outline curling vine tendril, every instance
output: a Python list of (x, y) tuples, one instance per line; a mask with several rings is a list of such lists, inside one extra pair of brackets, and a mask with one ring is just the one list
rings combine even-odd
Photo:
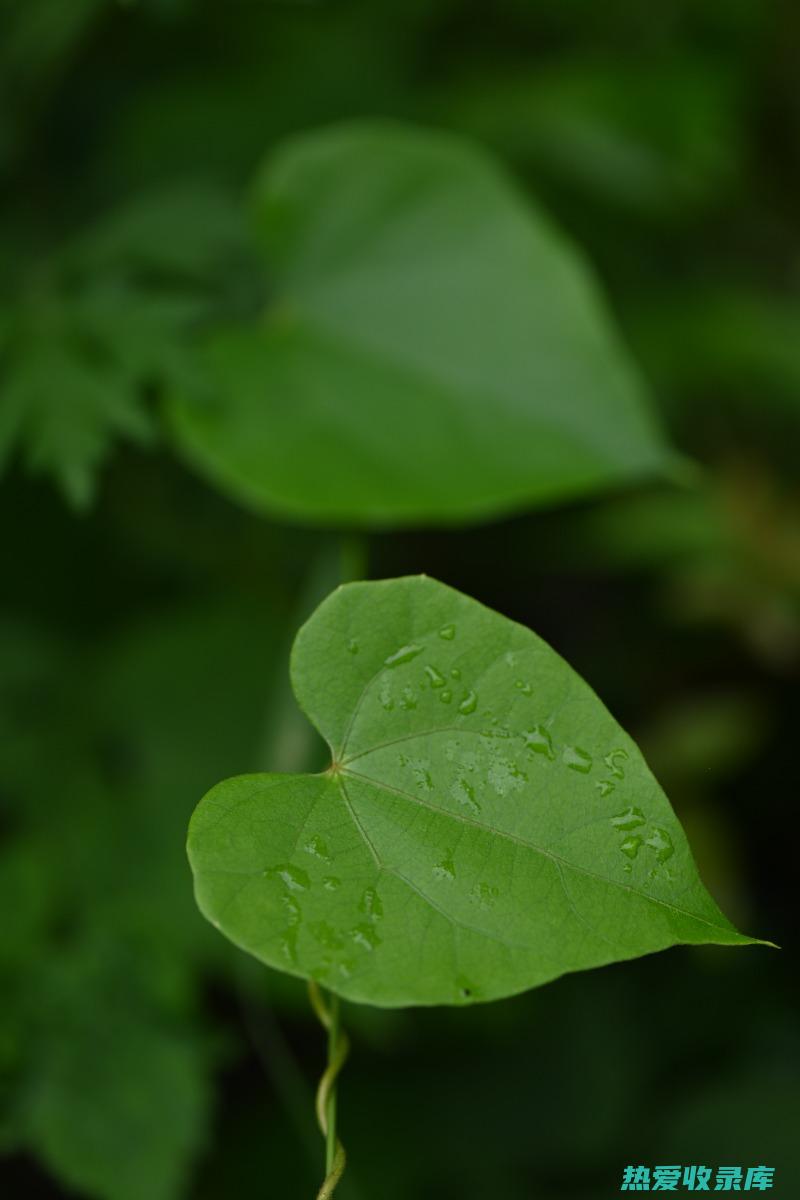
[(320, 1022), (328, 1033), (328, 1063), (319, 1083), (315, 1100), (317, 1120), (321, 1131), (326, 1140), (326, 1177), (319, 1190), (317, 1200), (329, 1200), (342, 1176), (347, 1161), (343, 1146), (336, 1133), (336, 1079), (349, 1053), (349, 1040), (339, 1025), (339, 998), (332, 994), (327, 1005), (319, 986), (313, 981), (309, 981), (309, 994), (311, 1005)]

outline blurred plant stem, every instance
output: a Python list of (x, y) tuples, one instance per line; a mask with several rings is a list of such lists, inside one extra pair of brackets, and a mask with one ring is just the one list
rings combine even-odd
[(310, 1115), (310, 1090), (303, 1073), (274, 1014), (272, 1005), (268, 999), (256, 1004), (251, 987), (240, 965), (236, 973), (238, 997), (246, 1033), (267, 1077), (293, 1126), (298, 1140), (312, 1161), (316, 1151), (316, 1135)]
[(365, 577), (367, 561), (367, 542), (365, 537), (355, 534), (345, 534), (324, 541), (309, 563), (303, 584), (298, 593), (281, 651), (277, 658), (279, 666), (268, 690), (263, 739), (258, 749), (256, 770), (281, 772), (303, 772), (318, 769), (323, 765), (317, 753), (319, 739), (295, 700), (286, 666), (296, 631), (308, 618), (316, 607), (338, 584)]
[(339, 545), (340, 573), (340, 582), (343, 583), (368, 578), (368, 544), (366, 535), (354, 533), (341, 534)]
[[(367, 538), (356, 533), (327, 537), (309, 563), (304, 582), (296, 597), (289, 636), (279, 657), (280, 669), (269, 690), (263, 735), (256, 765), (257, 770), (295, 772), (311, 771), (318, 767), (316, 749), (319, 739), (294, 698), (285, 665), (296, 629), (306, 620), (316, 605), (340, 583), (365, 577), (367, 558)], [(246, 1026), (254, 1047), (296, 1131), (301, 1144), (312, 1156), (317, 1145), (310, 1116), (310, 1096), (301, 1070), (267, 1002), (259, 1004), (257, 1012), (245, 987), (238, 988)], [(309, 986), (315, 1013), (328, 1032), (328, 1066), (317, 1094), (317, 1118), (326, 1138), (326, 1179), (319, 1197), (331, 1196), (344, 1168), (344, 1151), (337, 1164), (336, 1093), (332, 1083), (347, 1054), (348, 1041), (339, 1031), (339, 1000), (333, 995), (327, 1005), (313, 982)], [(348, 1195), (357, 1196), (353, 1180), (348, 1175)], [(323, 1086), (327, 1089), (324, 1113), (319, 1106)], [(333, 1070), (338, 1047), (339, 1061)]]

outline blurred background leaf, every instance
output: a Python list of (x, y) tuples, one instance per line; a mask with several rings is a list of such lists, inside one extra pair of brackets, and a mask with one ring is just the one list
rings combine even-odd
[(178, 447), (197, 468), (225, 492), (264, 513), (334, 524), (378, 526), (459, 521), (546, 503), (671, 471), (670, 453), (662, 440), (645, 390), (608, 324), (605, 311), (579, 258), (535, 208), (527, 207), (492, 162), (468, 143), (396, 123), (350, 123), (292, 140), (264, 165), (256, 189), (253, 221), (266, 258), (274, 296), (257, 323), (213, 335), (195, 370), (199, 387), (176, 388), (170, 403), (170, 421)]

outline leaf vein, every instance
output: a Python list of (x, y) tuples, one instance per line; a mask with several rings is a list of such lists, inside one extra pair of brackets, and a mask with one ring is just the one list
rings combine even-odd
[(347, 773), (365, 782), (406, 799), (437, 814), (468, 825), (482, 832), (508, 840), (535, 852), (568, 869), (604, 884), (615, 887), (656, 905), (665, 908), (717, 931), (729, 934), (728, 929), (667, 901), (640, 891), (632, 886), (604, 876), (571, 862), (528, 840), (500, 829), (485, 825), (468, 817), (428, 803), (419, 797), (381, 781), (348, 769)]

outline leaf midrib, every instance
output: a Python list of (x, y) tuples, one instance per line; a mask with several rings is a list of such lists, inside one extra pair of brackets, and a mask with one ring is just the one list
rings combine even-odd
[[(344, 754), (356, 724), (356, 720), (366, 698), (376, 681), (387, 669), (384, 662), (366, 681), (358, 697), (343, 737), (338, 759), (338, 773), (366, 782), (411, 801), (440, 815), (487, 833), (518, 844), (547, 858), (555, 864), (642, 899), (657, 906), (688, 918), (723, 934), (735, 932), (670, 902), (648, 894), (628, 884), (608, 878), (588, 869), (577, 865), (545, 848), (499, 829), (480, 823), (460, 814), (428, 804), (419, 797), (352, 769), (349, 764), (388, 745), (450, 731), (484, 737), (484, 732), (465, 726), (440, 726), (429, 730), (415, 731), (384, 743), (368, 747), (345, 759)], [(347, 793), (342, 785), (343, 797), (353, 822), (377, 864), (381, 865), (377, 852), (363, 829)], [(504, 650), (494, 655), (484, 668), (483, 675), (503, 656)], [(436, 627), (414, 635), (420, 641), (430, 636)], [(509, 621), (512, 628), (517, 624)], [(565, 893), (572, 904), (565, 887)]]
[(340, 791), (351, 818), (365, 844), (368, 848), (379, 873), (389, 873), (403, 883), (431, 908), (451, 924), (467, 930), (504, 946), (532, 953), (536, 948), (524, 943), (511, 942), (491, 932), (470, 924), (444, 910), (416, 884), (398, 869), (384, 862), (363, 827), (356, 813), (351, 799), (340, 773), (338, 780)]
[[(352, 354), (354, 358), (384, 370), (388, 369), (425, 387), (434, 389), (447, 398), (454, 416), (459, 414), (464, 396), (469, 396), (472, 403), (491, 407), (496, 397), (482, 389), (471, 388), (460, 380), (451, 379), (430, 364), (404, 358), (396, 350), (370, 343), (355, 331), (351, 332), (329, 323), (311, 307), (303, 306), (296, 296), (289, 292), (282, 297), (281, 303), (292, 307), (296, 323), (322, 344), (328, 344)], [(604, 441), (597, 445), (596, 430), (577, 425), (574, 420), (560, 420), (552, 405), (535, 411), (536, 423), (556, 435), (582, 447), (584, 451), (599, 458), (596, 470), (606, 470), (609, 464), (622, 471), (626, 463), (614, 457), (613, 450)], [(658, 459), (655, 430), (641, 428), (639, 442), (647, 440), (654, 455), (652, 467), (655, 471)], [(528, 496), (535, 483), (533, 479), (520, 486), (520, 498)], [(514, 399), (503, 393), (503, 403)]]
[[(406, 799), (421, 807), (457, 822), (524, 847), (548, 859), (560, 867), (564, 867), (609, 886), (613, 886), (658, 906), (670, 910), (719, 932), (727, 934), (734, 931), (710, 921), (684, 908), (643, 892), (628, 884), (603, 876), (584, 867), (579, 866), (543, 847), (500, 829), (481, 823), (463, 815), (428, 803), (419, 797), (387, 783), (346, 767), (340, 767), (340, 773), (369, 784)], [(376, 851), (353, 812), (353, 804), (347, 796), (348, 806), (357, 829), (374, 856)]]

